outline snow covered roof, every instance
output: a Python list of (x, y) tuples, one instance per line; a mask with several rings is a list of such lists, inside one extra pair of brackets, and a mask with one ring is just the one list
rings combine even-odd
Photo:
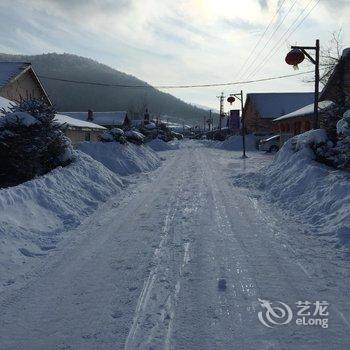
[[(278, 121), (296, 117), (308, 115), (312, 115), (314, 112), (314, 104), (312, 103), (297, 110), (285, 115), (278, 118), (274, 119), (274, 121)], [(330, 107), (333, 103), (332, 101), (320, 101), (319, 104), (319, 110), (322, 110)]]
[(60, 124), (67, 124), (68, 126), (80, 128), (87, 128), (94, 129), (105, 130), (106, 128), (100, 125), (95, 124), (95, 123), (84, 121), (77, 119), (71, 117), (66, 115), (60, 114), (56, 114), (55, 119), (55, 121), (59, 123)]
[(6, 85), (13, 79), (29, 68), (31, 64), (27, 62), (0, 62), (0, 88), (4, 87)]
[[(15, 105), (16, 103), (12, 101), (0, 96), (0, 110), (2, 109), (8, 110), (8, 109), (11, 105)], [(0, 111), (0, 115), (2, 115), (1, 111)]]
[[(99, 125), (104, 126), (121, 126), (124, 124), (127, 113), (126, 111), (112, 111), (110, 112), (93, 112), (93, 122)], [(88, 113), (87, 111), (85, 112), (63, 112), (61, 113), (65, 115), (82, 121), (87, 121), (88, 117)]]
[(300, 108), (313, 102), (314, 98), (314, 92), (294, 92), (290, 93), (253, 93), (247, 94), (247, 102), (250, 98), (261, 118), (274, 119), (284, 115), (287, 113), (290, 113)]

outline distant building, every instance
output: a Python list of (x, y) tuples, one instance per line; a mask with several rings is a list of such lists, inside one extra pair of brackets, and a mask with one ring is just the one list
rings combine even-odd
[[(288, 138), (310, 130), (311, 130), (313, 124), (314, 114), (314, 102), (297, 110), (275, 119), (274, 118), (274, 123), (276, 126), (275, 130), (277, 130), (281, 135), (285, 135), (284, 140)], [(331, 109), (333, 105), (334, 105), (332, 101), (320, 101), (319, 104), (319, 115), (322, 119), (322, 115), (327, 111)]]
[(117, 127), (127, 128), (131, 126), (131, 123), (127, 115), (127, 111), (122, 111), (100, 112), (96, 112), (89, 110), (85, 112), (60, 112), (62, 114), (81, 121), (89, 121), (109, 129)]
[(300, 93), (253, 93), (247, 94), (247, 96), (244, 108), (245, 124), (248, 133), (254, 133), (264, 135), (270, 134), (276, 131), (274, 128), (273, 120), (281, 116), (285, 115), (305, 106), (312, 103), (314, 99), (314, 93)]
[(81, 142), (86, 141), (96, 142), (100, 140), (100, 136), (106, 129), (105, 127), (95, 124), (95, 123), (79, 120), (66, 115), (60, 114), (56, 114), (55, 119), (56, 122), (62, 125), (62, 128), (66, 135), (71, 141), (73, 145), (77, 145)]
[(51, 102), (39, 79), (30, 63), (26, 62), (0, 62), (0, 96), (13, 101), (19, 101), (22, 99), (34, 98), (43, 99), (51, 106)]

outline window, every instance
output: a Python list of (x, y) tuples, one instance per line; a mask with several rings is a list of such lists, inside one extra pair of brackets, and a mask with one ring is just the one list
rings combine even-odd
[(91, 133), (89, 132), (85, 132), (85, 141), (91, 141)]
[(309, 131), (311, 128), (310, 121), (305, 121), (305, 131)]

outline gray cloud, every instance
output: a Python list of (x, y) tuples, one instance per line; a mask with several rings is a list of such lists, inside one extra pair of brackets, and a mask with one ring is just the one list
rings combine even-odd
[(267, 10), (268, 8), (268, 0), (258, 0), (258, 1), (260, 5), (263, 10)]
[(33, 3), (37, 5), (43, 9), (51, 9), (55, 14), (60, 15), (66, 15), (67, 17), (82, 16), (80, 15), (88, 16), (84, 19), (88, 21), (89, 15), (92, 17), (97, 14), (115, 14), (123, 13), (130, 9), (133, 4), (133, 0), (50, 0), (49, 4), (46, 0), (34, 0)]

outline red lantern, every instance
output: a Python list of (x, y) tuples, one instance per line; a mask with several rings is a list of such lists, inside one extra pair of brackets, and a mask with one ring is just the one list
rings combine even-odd
[(229, 98), (228, 96), (227, 102), (229, 102), (232, 106), (232, 104), (235, 100), (236, 99), (232, 96), (230, 96)]
[(299, 49), (292, 49), (287, 55), (285, 59), (286, 63), (293, 66), (295, 68), (293, 69), (298, 69), (298, 64), (299, 64), (304, 61), (305, 57), (304, 53)]

